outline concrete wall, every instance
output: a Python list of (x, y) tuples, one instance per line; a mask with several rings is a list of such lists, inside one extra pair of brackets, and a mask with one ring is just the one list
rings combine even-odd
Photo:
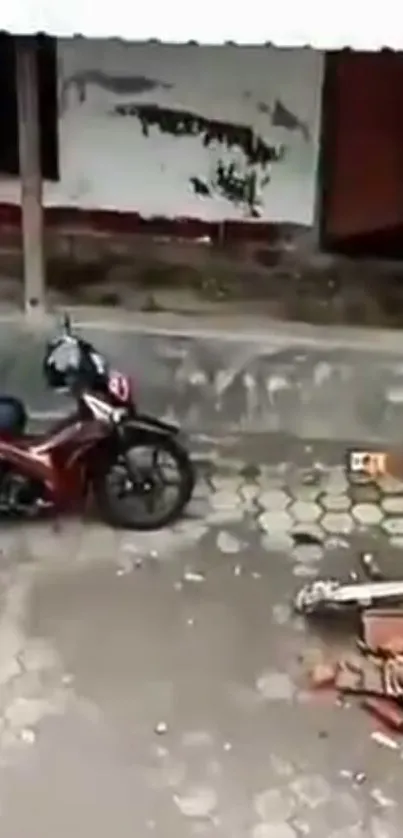
[[(60, 183), (45, 185), (46, 205), (137, 212), (147, 219), (155, 215), (170, 218), (181, 216), (212, 220), (260, 218), (265, 221), (287, 221), (310, 226), (313, 220), (323, 62), (322, 54), (311, 50), (286, 50), (258, 48), (143, 45), (79, 39), (58, 43), (59, 101)], [(19, 184), (9, 179), (0, 180), (0, 202), (19, 202)]]

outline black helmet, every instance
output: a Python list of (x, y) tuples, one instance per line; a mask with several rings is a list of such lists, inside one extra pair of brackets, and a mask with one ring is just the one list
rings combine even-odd
[(64, 316), (62, 334), (47, 344), (43, 365), (43, 371), (46, 382), (51, 389), (58, 390), (74, 389), (84, 387), (94, 390), (103, 390), (108, 373), (106, 362), (100, 354), (96, 352), (90, 343), (72, 334), (69, 316)]
[(64, 390), (74, 385), (78, 381), (80, 374), (80, 370), (82, 363), (80, 343), (79, 339), (69, 336), (63, 336), (55, 339), (48, 343), (45, 353), (43, 365), (43, 373), (47, 384), (51, 389), (58, 390)]

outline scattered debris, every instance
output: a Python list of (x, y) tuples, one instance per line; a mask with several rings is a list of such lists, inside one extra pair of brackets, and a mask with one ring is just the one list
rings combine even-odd
[(154, 729), (154, 732), (158, 735), (165, 735), (168, 731), (168, 726), (165, 722), (161, 721), (159, 722), (158, 722)]
[(30, 745), (34, 744), (36, 740), (36, 736), (35, 731), (30, 728), (24, 728), (21, 732), (20, 737), (22, 741), (26, 744)]
[(352, 778), (355, 785), (361, 785), (366, 782), (367, 778), (366, 773), (362, 771), (358, 771), (354, 773)]
[(223, 530), (224, 531), (220, 531), (217, 537), (217, 546), (219, 550), (223, 553), (228, 554), (234, 554), (238, 553), (242, 549), (242, 545), (239, 540), (229, 533)]
[(378, 602), (383, 601), (403, 600), (403, 581), (387, 581), (356, 583), (344, 583), (332, 578), (327, 579), (318, 579), (304, 586), (298, 591), (294, 601), (294, 606), (297, 612), (305, 614), (322, 613), (326, 611), (349, 607), (364, 608), (369, 607)]
[(385, 747), (387, 747), (392, 750), (398, 750), (399, 746), (397, 742), (393, 739), (380, 731), (374, 731), (371, 735), (371, 739), (379, 745)]
[(205, 581), (205, 576), (203, 573), (189, 570), (188, 570), (184, 572), (184, 577), (183, 577), (186, 582), (191, 582), (200, 583)]
[(379, 806), (383, 808), (389, 808), (395, 806), (395, 802), (391, 798), (387, 798), (383, 793), (381, 789), (374, 787), (370, 792), (370, 796), (375, 803)]
[(377, 562), (373, 553), (365, 552), (360, 555), (360, 562), (362, 569), (369, 580), (373, 581), (380, 581), (384, 579), (383, 574)]
[(336, 675), (336, 669), (335, 665), (323, 663), (317, 663), (310, 672), (310, 680), (311, 686), (315, 689), (327, 689), (331, 687), (334, 687)]
[(385, 725), (398, 732), (403, 732), (403, 710), (396, 702), (380, 697), (366, 697), (362, 703), (363, 707), (377, 717)]
[(217, 796), (214, 790), (207, 786), (190, 787), (184, 795), (174, 794), (173, 799), (181, 814), (186, 817), (200, 819), (210, 819), (212, 815), (217, 807)]
[(242, 566), (239, 564), (235, 566), (234, 571), (234, 575), (238, 577), (242, 574)]
[[(362, 608), (365, 602), (371, 603), (381, 594), (396, 595), (403, 587), (403, 582), (375, 582), (343, 585), (334, 580), (319, 580), (311, 585), (307, 585), (300, 591), (294, 604), (301, 613), (326, 613), (329, 609), (329, 604), (338, 606), (347, 604), (361, 607), (360, 620), (361, 629), (357, 644), (360, 654), (342, 656), (336, 661), (326, 660), (323, 654), (312, 661), (308, 673), (309, 685), (314, 689), (334, 689), (340, 697), (355, 695), (361, 697), (362, 707), (392, 730), (403, 734), (403, 609)], [(364, 563), (368, 572), (375, 572), (372, 554), (364, 554), (368, 557)]]
[(403, 655), (403, 611), (398, 609), (369, 609), (362, 614), (363, 639), (367, 648), (376, 653), (383, 653), (387, 655)]

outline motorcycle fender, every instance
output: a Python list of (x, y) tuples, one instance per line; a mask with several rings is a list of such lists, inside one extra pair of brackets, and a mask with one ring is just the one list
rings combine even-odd
[(178, 436), (180, 429), (178, 426), (144, 414), (136, 414), (136, 416), (128, 422), (126, 428), (129, 433), (148, 434), (155, 436)]

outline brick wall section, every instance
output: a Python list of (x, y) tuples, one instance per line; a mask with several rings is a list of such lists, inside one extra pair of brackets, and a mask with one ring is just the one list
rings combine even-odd
[[(254, 242), (241, 235), (218, 237), (211, 243), (206, 236), (198, 240), (178, 235), (78, 228), (67, 225), (63, 227), (50, 226), (46, 232), (46, 260), (51, 302), (96, 305), (122, 305), (134, 310), (166, 309), (193, 312), (208, 304), (220, 313), (220, 306), (242, 305), (242, 311), (283, 319), (319, 323), (403, 327), (403, 264), (377, 261), (357, 261), (320, 254), (315, 250), (312, 231), (285, 225), (272, 226), (265, 231), (259, 230)], [(17, 225), (0, 225), (0, 302), (20, 302), (22, 270), (21, 235)]]

